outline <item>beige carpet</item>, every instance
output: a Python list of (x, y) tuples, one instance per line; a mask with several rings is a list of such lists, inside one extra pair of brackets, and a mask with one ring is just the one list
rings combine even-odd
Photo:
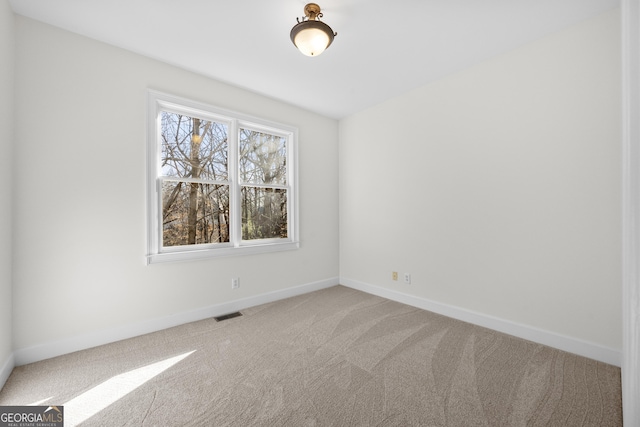
[(242, 311), (244, 316), (222, 321), (206, 320), (16, 368), (0, 394), (0, 405), (64, 405), (66, 426), (79, 424), (92, 426), (458, 426), (621, 426), (620, 368), (604, 364), (339, 286)]

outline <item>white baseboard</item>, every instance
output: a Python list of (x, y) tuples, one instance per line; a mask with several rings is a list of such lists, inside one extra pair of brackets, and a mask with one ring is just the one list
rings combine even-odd
[(32, 347), (14, 350), (15, 366), (27, 364), (121, 340), (130, 338), (184, 324), (226, 314), (247, 308), (299, 295), (334, 286), (339, 284), (339, 279), (336, 277), (320, 281), (232, 301), (160, 318), (145, 321), (121, 327), (94, 332), (58, 341), (45, 343)]
[(10, 375), (15, 366), (15, 360), (14, 355), (12, 352), (0, 369), (0, 390), (4, 386)]
[(599, 361), (621, 367), (621, 352), (616, 350), (578, 339), (543, 330), (465, 309), (440, 303), (423, 298), (372, 285), (347, 278), (341, 278), (340, 283), (345, 286), (371, 294), (460, 320), (534, 342)]

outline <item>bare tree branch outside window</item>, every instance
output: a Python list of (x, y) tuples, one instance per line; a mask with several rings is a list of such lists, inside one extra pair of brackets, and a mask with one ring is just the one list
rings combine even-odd
[(173, 246), (229, 242), (229, 184), (217, 184), (228, 181), (228, 125), (163, 111), (161, 115), (161, 152), (162, 196), (163, 246)]

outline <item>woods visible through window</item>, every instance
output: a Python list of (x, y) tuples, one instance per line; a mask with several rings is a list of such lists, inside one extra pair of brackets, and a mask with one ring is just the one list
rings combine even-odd
[(228, 126), (223, 124), (169, 112), (161, 111), (161, 120), (162, 240), (164, 246), (193, 245), (197, 244), (229, 242), (229, 201)]
[(296, 133), (294, 129), (150, 91), (149, 96), (150, 123), (149, 130), (149, 252), (147, 256), (149, 262), (221, 255), (241, 251), (250, 252), (297, 248), (295, 221), (295, 160)]
[(242, 239), (287, 238), (287, 187), (286, 164), (286, 141), (285, 137), (240, 128), (240, 159), (239, 163), (240, 181), (242, 188)]

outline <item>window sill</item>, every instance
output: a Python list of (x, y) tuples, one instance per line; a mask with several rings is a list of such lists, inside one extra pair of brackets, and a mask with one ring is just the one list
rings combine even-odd
[(190, 250), (151, 254), (146, 256), (146, 264), (156, 264), (169, 262), (188, 261), (237, 256), (259, 254), (284, 251), (295, 250), (299, 249), (299, 242), (287, 242), (285, 243), (272, 243), (251, 245), (235, 247), (230, 247), (196, 250)]

